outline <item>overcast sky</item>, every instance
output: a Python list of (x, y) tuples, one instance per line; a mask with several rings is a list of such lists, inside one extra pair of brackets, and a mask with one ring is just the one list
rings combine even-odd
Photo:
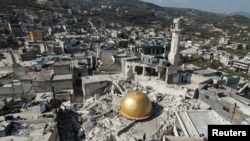
[(190, 8), (206, 11), (218, 13), (226, 13), (243, 11), (246, 12), (250, 12), (250, 0), (141, 0), (143, 1), (153, 3), (161, 6), (168, 7)]

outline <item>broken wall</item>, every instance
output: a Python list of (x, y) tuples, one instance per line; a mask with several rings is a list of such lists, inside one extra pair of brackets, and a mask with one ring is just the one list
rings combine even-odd
[(62, 47), (55, 47), (54, 46), (53, 51), (56, 55), (60, 55), (64, 53), (64, 51)]
[(105, 51), (100, 51), (99, 54), (100, 61), (102, 62), (102, 66), (108, 66), (113, 63), (114, 63), (114, 56), (118, 54), (118, 50), (103, 50)]
[(33, 83), (34, 89), (36, 93), (47, 92), (51, 92), (52, 90), (52, 86), (49, 80), (47, 81), (33, 81)]
[(13, 65), (13, 67), (14, 79), (20, 79), (24, 76), (25, 76), (28, 70), (27, 68), (17, 65)]
[(59, 133), (58, 130), (57, 125), (56, 125), (48, 141), (60, 141)]
[(104, 71), (110, 74), (113, 73), (121, 73), (122, 71), (121, 62), (121, 58), (114, 58), (114, 62), (111, 64), (109, 65), (111, 66), (104, 67), (106, 66), (102, 67), (103, 66), (98, 67), (99, 72), (100, 71)]
[(101, 81), (99, 82), (95, 82), (86, 84), (82, 84), (84, 85), (83, 88), (84, 95), (85, 99), (92, 97), (95, 93), (103, 94), (102, 93), (104, 88), (108, 86), (108, 81)]
[(21, 84), (24, 94), (34, 94), (35, 92), (33, 85), (33, 84), (32, 80), (20, 80)]
[(8, 87), (0, 87), (0, 96), (12, 96), (14, 94), (16, 96), (21, 97), (23, 93), (23, 90), (21, 86), (19, 85), (15, 86), (11, 87), (12, 86)]
[(178, 71), (177, 67), (168, 67), (166, 70), (166, 80), (168, 84), (175, 84), (179, 82), (179, 74), (177, 73)]

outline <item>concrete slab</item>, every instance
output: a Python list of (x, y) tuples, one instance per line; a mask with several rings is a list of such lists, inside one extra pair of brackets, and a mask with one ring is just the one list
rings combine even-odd
[[(210, 124), (231, 124), (225, 120), (214, 111), (212, 110), (200, 110), (198, 111), (194, 111), (178, 112), (179, 115), (181, 119), (180, 123), (184, 125), (185, 129), (182, 130), (186, 130), (190, 137), (200, 137), (198, 136), (202, 134), (207, 138), (207, 134), (208, 126)], [(198, 133), (198, 135), (195, 134)]]
[(72, 79), (72, 74), (64, 74), (62, 75), (54, 75), (52, 79), (53, 80), (65, 80)]

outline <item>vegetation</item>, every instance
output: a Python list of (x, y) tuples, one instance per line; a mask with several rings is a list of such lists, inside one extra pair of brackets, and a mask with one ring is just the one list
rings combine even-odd
[(245, 78), (250, 80), (250, 74), (239, 71), (232, 70), (226, 67), (221, 67), (224, 65), (217, 61), (204, 60), (201, 56), (195, 55), (197, 56), (194, 56), (190, 58), (186, 57), (181, 59), (181, 64), (192, 64), (201, 68), (209, 67), (210, 68), (221, 71), (234, 75), (239, 76), (241, 76)]
[(181, 63), (186, 63), (195, 65), (202, 68), (205, 67), (209, 67), (213, 69), (217, 69), (222, 66), (223, 66), (220, 62), (216, 61), (205, 60), (201, 57), (203, 56), (194, 55), (196, 56), (189, 57), (185, 57), (181, 59)]
[(225, 51), (227, 51), (229, 53), (234, 54), (238, 56), (243, 57), (246, 55), (247, 55), (248, 52), (250, 52), (250, 49), (241, 49), (237, 50), (233, 49), (225, 49)]
[[(123, 25), (132, 25), (141, 26), (169, 28), (170, 24), (172, 24), (172, 19), (178, 17), (184, 17), (185, 21), (183, 27), (185, 34), (191, 37), (196, 37), (196, 33), (200, 33), (198, 37), (202, 39), (207, 39), (211, 37), (218, 37), (223, 36), (226, 32), (230, 35), (236, 35), (242, 28), (242, 26), (249, 26), (243, 30), (250, 31), (249, 27), (250, 19), (240, 16), (226, 16), (213, 13), (196, 10), (192, 9), (178, 8), (166, 8), (158, 6), (148, 3), (137, 0), (129, 0), (131, 1), (123, 0), (75, 0), (65, 1), (55, 6), (48, 6), (40, 5), (34, 2), (34, 0), (0, 0), (0, 13), (15, 13), (16, 9), (22, 10), (27, 9), (33, 10), (37, 13), (42, 16), (44, 12), (54, 13), (55, 7), (58, 12), (66, 13), (67, 9), (74, 7), (75, 9), (72, 9), (74, 14), (79, 17), (87, 18), (91, 17), (97, 19), (96, 21), (98, 24), (116, 22)], [(82, 15), (75, 11), (76, 9), (83, 10), (88, 11), (88, 14)], [(222, 32), (220, 31), (213, 30), (213, 27), (203, 25), (214, 25), (214, 27), (222, 29)], [(102, 9), (101, 5), (108, 5), (112, 8), (103, 9)], [(99, 10), (93, 11), (92, 8), (98, 8), (103, 10), (99, 11)], [(242, 38), (238, 39), (242, 41)]]
[(223, 72), (229, 73), (234, 75), (237, 76), (241, 76), (249, 80), (250, 80), (250, 74), (242, 72), (243, 71), (237, 71), (236, 69), (236, 71), (228, 69), (229, 68), (223, 68)]

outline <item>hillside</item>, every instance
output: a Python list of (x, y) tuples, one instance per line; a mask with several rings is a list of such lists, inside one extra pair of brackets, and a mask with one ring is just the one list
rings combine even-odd
[(227, 14), (229, 15), (239, 15), (244, 16), (248, 18), (250, 18), (250, 13), (248, 12), (238, 11), (240, 12), (235, 12)]
[(173, 18), (179, 17), (183, 17), (184, 22), (184, 26), (183, 28), (185, 33), (192, 36), (196, 33), (200, 33), (200, 37), (208, 38), (212, 36), (215, 37), (223, 36), (223, 35), (227, 36), (231, 34), (237, 34), (238, 31), (243, 30), (249, 32), (250, 28), (250, 19), (243, 16), (237, 15), (228, 16), (220, 14), (213, 13), (201, 11), (193, 9), (177, 8), (162, 7), (149, 3), (144, 2), (137, 0), (129, 0), (131, 1), (123, 0), (74, 0), (70, 2), (73, 5), (78, 5), (80, 4), (83, 9), (89, 10), (93, 8), (99, 8), (107, 6), (111, 6), (111, 9), (106, 9), (103, 11), (93, 11), (91, 16), (96, 17), (103, 22), (118, 22), (125, 25), (135, 25), (157, 27), (162, 28), (168, 28), (172, 22)]
[[(173, 18), (182, 17), (184, 21), (183, 29), (185, 34), (189, 36), (193, 36), (199, 33), (199, 38), (206, 38), (224, 36), (229, 36), (234, 35), (241, 32), (240, 36), (249, 36), (244, 33), (250, 32), (250, 19), (239, 15), (229, 16), (213, 13), (206, 12), (193, 9), (177, 8), (162, 7), (149, 3), (144, 2), (137, 0), (69, 0), (57, 0), (60, 2), (47, 5), (40, 5), (34, 2), (34, 0), (0, 0), (0, 12), (5, 13), (15, 13), (16, 9), (31, 9), (35, 11), (40, 14), (40, 16), (51, 14), (55, 11), (67, 13), (67, 9), (72, 9), (74, 16), (81, 20), (79, 21), (87, 22), (83, 19), (91, 18), (93, 23), (98, 26), (103, 25), (101, 24), (118, 23), (123, 26), (132, 25), (146, 27), (153, 27), (157, 29), (163, 29), (161, 28), (169, 29), (169, 27), (172, 22)], [(87, 13), (83, 15), (80, 11), (86, 11)], [(55, 0), (48, 0), (54, 2)]]

